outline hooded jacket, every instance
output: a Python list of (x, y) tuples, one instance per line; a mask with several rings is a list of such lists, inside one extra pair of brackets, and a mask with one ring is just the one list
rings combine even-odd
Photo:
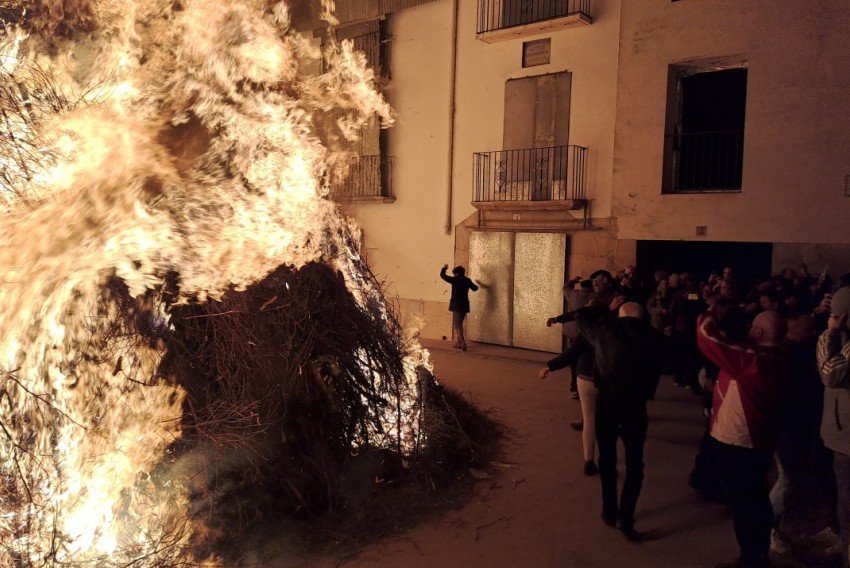
[(819, 373), (824, 384), (824, 405), (821, 426), (821, 436), (826, 446), (832, 450), (850, 456), (850, 366), (847, 361), (850, 357), (850, 340), (846, 331), (834, 332), (827, 330), (819, 337), (816, 352)]

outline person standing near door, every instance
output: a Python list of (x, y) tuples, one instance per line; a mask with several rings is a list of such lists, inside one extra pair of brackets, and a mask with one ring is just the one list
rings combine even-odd
[(454, 339), (453, 348), (458, 348), (467, 351), (467, 345), (464, 334), (463, 325), (466, 314), (470, 312), (470, 304), (468, 294), (469, 291), (477, 291), (478, 287), (472, 280), (465, 276), (465, 269), (461, 266), (457, 266), (452, 270), (453, 276), (446, 275), (448, 264), (444, 264), (440, 272), (440, 277), (451, 285), (451, 292), (449, 308), (453, 315), (453, 329)]
[[(597, 443), (596, 430), (596, 409), (598, 389), (594, 383), (595, 365), (594, 361), (595, 357), (594, 350), (585, 337), (579, 335), (569, 348), (548, 362), (538, 373), (540, 380), (545, 379), (549, 373), (575, 363), (576, 367), (577, 385), (583, 420), (571, 423), (571, 427), (582, 432), (582, 439), (584, 462), (584, 474), (590, 476), (594, 475), (599, 471), (595, 461)], [(597, 310), (600, 317), (618, 310), (625, 297), (619, 296), (610, 273), (605, 270), (596, 270), (590, 278), (594, 292), (583, 310)], [(578, 311), (571, 311), (547, 320), (547, 326), (574, 321)]]

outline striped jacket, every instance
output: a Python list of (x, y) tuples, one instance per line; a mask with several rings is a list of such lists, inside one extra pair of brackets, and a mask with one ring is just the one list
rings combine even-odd
[(825, 387), (824, 392), (824, 406), (821, 427), (821, 435), (826, 446), (834, 451), (850, 456), (850, 380), (848, 360), (850, 356), (850, 338), (844, 333), (831, 333), (828, 329), (819, 337), (817, 347), (817, 357), (818, 369)]

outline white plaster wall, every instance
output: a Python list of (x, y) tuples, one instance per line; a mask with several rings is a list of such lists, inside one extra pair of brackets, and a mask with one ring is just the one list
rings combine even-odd
[[(850, 197), (844, 197), (845, 176), (850, 174), (850, 14), (846, 0), (814, 0), (803, 3), (762, 1), (719, 0), (715, 1), (623, 0), (612, 209), (618, 220), (621, 238), (646, 239), (696, 239), (695, 226), (708, 226), (708, 240), (801, 243), (850, 243), (850, 232), (846, 228), (850, 205)], [(661, 185), (668, 64), (740, 54), (749, 63), (742, 193), (734, 194), (661, 195)]]
[[(458, 70), (458, 95), (457, 161), (456, 176), (459, 193), (456, 200), (456, 221), (466, 217), (472, 210), (469, 204), (472, 197), (472, 156), (474, 152), (501, 150), (504, 116), (504, 83), (509, 79), (566, 71), (572, 72), (570, 126), (570, 144), (588, 147), (586, 184), (588, 197), (594, 200), (592, 212), (595, 217), (610, 216), (613, 137), (616, 113), (616, 91), (619, 24), (619, 0), (593, 0), (591, 11), (594, 21), (593, 25), (492, 44), (487, 44), (474, 38), (478, 3), (468, 0), (461, 0), (460, 36)], [(551, 64), (525, 68), (521, 66), (523, 41), (551, 37)]]
[(369, 264), (374, 272), (387, 283), (387, 293), (403, 299), (449, 302), (449, 286), (438, 277), (440, 266), (453, 260), (454, 234), (448, 235), (442, 230), (445, 222), (449, 125), (448, 121), (451, 29), (450, 2), (440, 1), (407, 9), (390, 16), (392, 80), (385, 92), (396, 113), (396, 122), (390, 133), (390, 155), (394, 157), (393, 183), (396, 202), (384, 204), (367, 203), (353, 207), (352, 212), (363, 229)]
[[(369, 262), (375, 272), (387, 282), (389, 293), (398, 297), (402, 306), (415, 302), (448, 302), (449, 288), (437, 275), (443, 263), (452, 263), (455, 234), (444, 233), (447, 215), (452, 2), (441, 0), (391, 14), (389, 22), (392, 35), (392, 80), (386, 93), (398, 116), (396, 125), (390, 133), (390, 154), (394, 156), (395, 204), (362, 204), (351, 210), (364, 230)], [(592, 214), (597, 217), (610, 216), (619, 30), (619, 0), (593, 0), (594, 25), (526, 38), (525, 41), (551, 36), (551, 64), (522, 69), (522, 39), (489, 45), (475, 39), (477, 1), (459, 0), (456, 120), (452, 208), (450, 224), (454, 227), (475, 212), (472, 206), (472, 153), (502, 149), (504, 86), (506, 79), (564, 71), (572, 72), (571, 126), (570, 143), (588, 147), (587, 194), (593, 201)], [(438, 329), (427, 336), (440, 336)]]

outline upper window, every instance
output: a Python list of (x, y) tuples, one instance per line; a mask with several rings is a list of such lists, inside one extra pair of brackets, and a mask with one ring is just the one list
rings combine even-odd
[(741, 191), (747, 80), (747, 68), (708, 70), (692, 67), (671, 66), (670, 70), (665, 138), (663, 193), (727, 191)]
[[(388, 153), (388, 130), (381, 127), (378, 117), (374, 116), (362, 126), (355, 141), (349, 141), (339, 133), (339, 121), (349, 112), (344, 109), (336, 109), (325, 113), (314, 115), (314, 120), (317, 124), (317, 130), (327, 146), (335, 150), (343, 150), (349, 152), (349, 159), (333, 171), (330, 177), (331, 196), (335, 199), (375, 200), (386, 202), (393, 201), (392, 174), (393, 159)], [(336, 39), (352, 41), (354, 49), (364, 55), (368, 67), (374, 71), (379, 91), (390, 81), (390, 57), (391, 37), (388, 32), (386, 20), (367, 20), (336, 29)]]

